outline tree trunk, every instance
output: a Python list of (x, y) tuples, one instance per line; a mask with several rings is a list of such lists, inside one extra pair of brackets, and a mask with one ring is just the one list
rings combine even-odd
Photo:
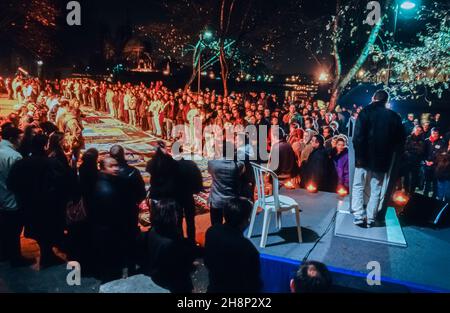
[[(220, 18), (219, 23), (220, 27), (219, 40), (220, 55), (219, 58), (221, 69), (221, 75), (223, 87), (223, 93), (226, 98), (228, 95), (228, 87), (229, 67), (224, 47), (225, 43), (225, 39), (228, 34), (232, 15), (235, 3), (236, 0), (232, 0), (227, 10), (227, 0), (221, 0), (220, 9)], [(225, 24), (225, 19), (227, 21)]]
[(192, 66), (192, 73), (190, 78), (186, 84), (184, 90), (185, 91), (187, 91), (195, 79), (196, 75), (197, 77), (198, 69), (198, 63), (200, 59), (201, 54), (203, 49), (202, 48), (201, 42), (199, 41), (195, 47), (193, 55)]
[(329, 111), (333, 111), (337, 105), (337, 101), (339, 97), (341, 92), (339, 88), (334, 88), (332, 91), (332, 96), (331, 94), (330, 102), (328, 107)]
[(220, 57), (221, 75), (223, 87), (223, 93), (226, 98), (228, 95), (228, 78), (229, 74), (228, 65), (226, 58), (223, 40), (221, 40), (220, 47)]
[(334, 65), (335, 75), (332, 90), (332, 95), (330, 99), (330, 102), (328, 106), (329, 111), (333, 111), (337, 104), (337, 100), (340, 93), (339, 86), (341, 78), (342, 70), (342, 65), (338, 47), (339, 26), (340, 8), (340, 0), (336, 0), (336, 14), (333, 25), (333, 49)]
[(197, 67), (193, 67), (193, 71), (190, 77), (190, 78), (186, 84), (184, 89), (185, 93), (189, 88), (195, 79), (195, 78), (197, 75)]
[[(372, 29), (368, 39), (365, 45), (358, 58), (350, 69), (345, 76), (342, 76), (341, 71), (341, 64), (340, 57), (337, 44), (338, 43), (337, 36), (338, 27), (338, 22), (336, 17), (334, 28), (335, 36), (333, 44), (334, 46), (334, 56), (337, 76), (333, 85), (331, 100), (330, 98), (329, 110), (333, 110), (336, 106), (338, 98), (343, 90), (350, 82), (354, 78), (356, 74), (363, 65), (367, 59), (381, 29), (381, 27), (386, 16), (386, 14), (384, 14), (377, 23)], [(386, 8), (388, 8), (393, 0), (388, 0), (386, 3)], [(337, 2), (337, 16), (339, 15), (339, 0)]]

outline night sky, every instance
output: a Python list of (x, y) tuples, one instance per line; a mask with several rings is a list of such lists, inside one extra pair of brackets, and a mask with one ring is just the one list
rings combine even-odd
[[(164, 0), (79, 0), (82, 11), (82, 26), (68, 26), (65, 20), (67, 12), (66, 7), (69, 0), (49, 0), (57, 4), (60, 15), (56, 24), (56, 30), (53, 43), (58, 51), (54, 61), (58, 66), (67, 66), (78, 63), (88, 64), (102, 48), (102, 35), (108, 34), (115, 39), (118, 32), (124, 33), (128, 32), (126, 25), (133, 26), (159, 22), (167, 22), (168, 18), (162, 4)], [(318, 66), (316, 61), (311, 58), (311, 53), (307, 51), (302, 43), (294, 43), (287, 40), (278, 48), (277, 58), (267, 62), (267, 66), (276, 74), (281, 73), (287, 74), (302, 73), (316, 75)], [(301, 12), (311, 20), (321, 17), (328, 18), (335, 13), (335, 1), (330, 0), (322, 1), (304, 0), (302, 6)], [(416, 21), (410, 20), (404, 20), (400, 18), (398, 22), (397, 36), (400, 42), (414, 40), (416, 34), (424, 25)], [(297, 2), (294, 0), (277, 0), (276, 3), (281, 15), (290, 13), (288, 5)], [(319, 58), (325, 63), (332, 64), (329, 51), (324, 51)], [(0, 45), (0, 55), (11, 42), (7, 37), (1, 37), (4, 45)], [(357, 2), (361, 6), (359, 19), (362, 22), (366, 0), (362, 0)], [(198, 3), (217, 5), (218, 1), (210, 0), (191, 0)], [(273, 18), (269, 12), (258, 19), (269, 21)], [(359, 38), (361, 44), (368, 38), (362, 30)], [(394, 28), (391, 21), (382, 27), (387, 30)], [(351, 48), (345, 53), (352, 54), (361, 47)], [(290, 21), (279, 19), (281, 28), (290, 26), (282, 24)], [(355, 0), (341, 0), (341, 4), (355, 3)], [(432, 0), (422, 0), (423, 6)], [(325, 28), (325, 24), (318, 27)], [(447, 0), (442, 0), (442, 2), (450, 2)], [(250, 39), (253, 34), (248, 34)], [(18, 1), (16, 0), (4, 0), (8, 1)]]
[[(61, 44), (61, 49), (67, 52), (66, 56), (72, 55), (74, 51), (86, 51), (83, 48), (91, 37), (93, 32), (107, 25), (111, 33), (113, 33), (122, 27), (128, 22), (134, 25), (157, 21), (163, 21), (167, 18), (164, 14), (159, 0), (112, 0), (108, 1), (102, 0), (97, 1), (89, 0), (81, 0), (80, 2), (82, 9), (82, 26), (74, 27), (70, 27), (61, 23), (63, 26), (59, 33)], [(283, 49), (282, 53), (276, 61), (275, 67), (279, 73), (300, 73), (313, 74), (317, 69), (316, 63), (311, 60), (307, 51), (301, 46), (292, 46), (288, 49)], [(303, 7), (305, 14), (312, 18), (323, 16), (330, 16), (335, 11), (335, 6), (333, 1), (305, 1)], [(61, 0), (62, 13), (66, 12), (65, 7), (66, 1)], [(93, 39), (94, 43), (89, 43), (92, 49), (95, 49), (95, 39)], [(88, 55), (93, 51), (91, 50), (84, 54)], [(270, 16), (265, 16), (264, 18), (270, 18)]]

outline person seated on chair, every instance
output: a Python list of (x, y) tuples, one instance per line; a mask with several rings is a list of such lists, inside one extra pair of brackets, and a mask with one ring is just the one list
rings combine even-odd
[(262, 285), (260, 274), (260, 265), (259, 252), (255, 247), (243, 234), (244, 229), (249, 225), (249, 218), (252, 211), (252, 206), (251, 202), (244, 198), (236, 198), (228, 201), (228, 207), (224, 210), (225, 220), (225, 225), (215, 225), (209, 228), (206, 234), (205, 243), (205, 264), (209, 271), (209, 281), (208, 292), (215, 293), (256, 293), (261, 291)]
[(330, 155), (335, 165), (336, 170), (338, 177), (338, 186), (345, 188), (348, 192), (349, 188), (349, 180), (348, 149), (346, 145), (347, 143), (344, 137), (338, 137), (336, 141), (336, 147), (332, 148)]
[(337, 184), (338, 179), (335, 166), (324, 147), (324, 138), (320, 135), (317, 134), (312, 136), (311, 142), (313, 149), (301, 171), (301, 186), (304, 187), (311, 183), (316, 185), (317, 190), (331, 192), (336, 192)]
[(296, 177), (298, 174), (298, 166), (296, 161), (296, 157), (291, 145), (287, 142), (286, 138), (286, 134), (281, 127), (276, 128), (278, 129), (273, 129), (272, 134), (272, 147), (268, 167), (277, 174), (281, 178), (287, 177), (290, 178)]
[(331, 275), (325, 264), (315, 261), (307, 261), (301, 265), (299, 269), (296, 273), (294, 278), (291, 279), (290, 284), (290, 289), (292, 293), (321, 293), (330, 291), (332, 284), (332, 280)]

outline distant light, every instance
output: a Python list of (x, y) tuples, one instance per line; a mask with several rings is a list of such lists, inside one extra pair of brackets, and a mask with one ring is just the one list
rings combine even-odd
[(215, 79), (215, 73), (211, 71), (209, 74), (209, 78), (211, 79)]
[(405, 10), (410, 10), (415, 8), (416, 6), (416, 4), (414, 2), (410, 1), (405, 1), (400, 4), (400, 7)]
[(204, 34), (203, 33), (205, 39), (211, 39), (213, 37), (213, 33), (210, 31), (205, 31)]
[(311, 184), (308, 184), (306, 189), (308, 189), (306, 190), (311, 193), (315, 193), (317, 192), (317, 188), (313, 183), (309, 183)]
[(365, 72), (364, 70), (360, 70), (358, 73), (358, 76), (361, 78), (364, 76)]
[(41, 66), (43, 65), (43, 61), (42, 60), (38, 60), (37, 63), (40, 67)]
[(319, 76), (319, 81), (325, 82), (328, 81), (328, 74), (325, 72), (321, 72)]
[(431, 68), (429, 71), (430, 74), (434, 74), (435, 72), (435, 68)]

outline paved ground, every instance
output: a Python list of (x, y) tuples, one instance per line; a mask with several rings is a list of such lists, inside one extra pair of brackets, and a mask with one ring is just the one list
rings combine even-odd
[[(23, 255), (36, 259), (37, 263), (33, 266), (28, 268), (11, 268), (8, 263), (0, 263), (0, 292), (98, 292), (100, 282), (92, 278), (82, 278), (81, 282), (81, 286), (69, 286), (66, 281), (66, 277), (70, 273), (70, 269), (66, 269), (66, 265), (56, 266), (43, 270), (39, 270), (39, 248), (34, 240), (22, 237), (21, 243)], [(111, 121), (106, 115), (93, 112), (87, 112), (87, 117), (85, 121), (85, 132), (89, 138), (87, 141), (92, 146), (96, 146), (99, 150), (104, 152), (108, 149), (108, 145), (112, 143), (121, 143), (132, 155), (137, 153), (143, 159), (139, 159), (141, 167), (149, 158), (144, 153), (140, 153), (138, 144), (148, 145), (154, 142), (157, 138), (136, 129), (132, 129), (118, 121)], [(201, 292), (206, 290), (207, 272), (201, 260), (199, 260), (197, 269), (193, 274), (193, 280), (196, 292)], [(209, 226), (209, 214), (201, 214), (196, 216), (197, 232), (197, 239), (200, 243), (204, 242), (204, 234)], [(0, 98), (0, 115), (5, 115), (12, 112), (15, 101), (6, 99), (3, 94)], [(100, 118), (107, 122), (113, 122), (108, 126), (103, 124), (103, 128), (99, 126), (97, 119)], [(121, 136), (112, 137), (104, 132), (111, 134), (118, 128), (120, 128)], [(65, 255), (55, 250), (55, 252), (65, 259)]]

